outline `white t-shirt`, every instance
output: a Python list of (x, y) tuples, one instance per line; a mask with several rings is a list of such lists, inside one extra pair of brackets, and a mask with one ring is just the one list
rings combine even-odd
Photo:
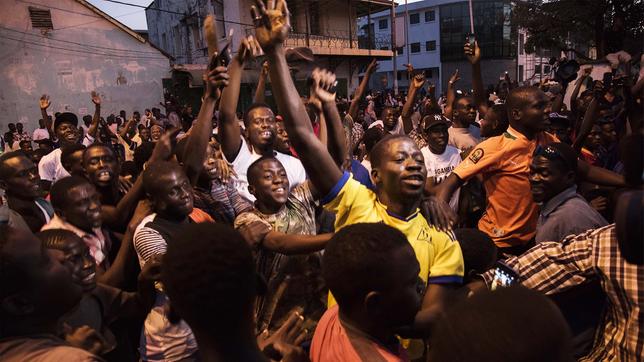
[[(248, 191), (248, 187), (247, 170), (252, 163), (262, 156), (254, 152), (254, 150), (250, 150), (244, 138), (240, 136), (242, 140), (240, 149), (235, 159), (231, 162), (237, 175), (235, 182), (235, 187), (240, 195), (252, 203), (257, 199)], [(290, 187), (292, 189), (306, 180), (306, 172), (300, 160), (292, 156), (278, 152), (274, 152), (275, 156), (282, 164), (286, 171)]]
[(49, 139), (49, 134), (47, 130), (45, 129), (37, 128), (39, 129), (34, 130), (32, 138), (34, 142), (35, 141)]
[(449, 137), (448, 144), (457, 148), (461, 150), (474, 147), (481, 142), (480, 128), (473, 125), (471, 125), (467, 128), (461, 128), (449, 127), (448, 130)]
[[(61, 160), (62, 151), (61, 148), (57, 148), (48, 154), (42, 157), (38, 165), (39, 174), (41, 179), (52, 182), (52, 183), (62, 178), (70, 176), (69, 172), (63, 167)], [(82, 145), (89, 146), (94, 142), (94, 138), (86, 134), (83, 138)]]
[[(428, 146), (423, 147), (421, 151), (424, 157), (425, 164), (427, 169), (427, 177), (433, 177), (435, 180), (435, 184), (439, 184), (449, 176), (454, 168), (461, 162), (460, 152), (457, 148), (448, 145), (444, 153), (439, 155), (435, 154), (430, 151)], [(454, 211), (458, 211), (458, 206), (460, 190), (459, 188), (453, 195), (449, 202), (450, 206)]]

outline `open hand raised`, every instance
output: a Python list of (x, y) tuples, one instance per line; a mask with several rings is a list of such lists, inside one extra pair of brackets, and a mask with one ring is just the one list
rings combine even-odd
[(100, 105), (101, 103), (101, 98), (99, 94), (95, 91), (92, 91), (91, 94), (91, 98), (92, 102), (96, 105)]
[(290, 30), (290, 14), (285, 0), (266, 0), (266, 5), (263, 0), (254, 0), (256, 5), (251, 7), (251, 14), (256, 30), (255, 32), (257, 40), (262, 48), (266, 51), (272, 49), (276, 46), (282, 44), (286, 39)]

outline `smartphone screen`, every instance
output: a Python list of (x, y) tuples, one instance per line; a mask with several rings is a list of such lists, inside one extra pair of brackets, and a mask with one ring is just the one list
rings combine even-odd
[(495, 290), (498, 288), (503, 288), (508, 287), (517, 283), (518, 279), (518, 274), (510, 267), (501, 261), (500, 260), (497, 264), (494, 274), (494, 278), (491, 285), (491, 290)]

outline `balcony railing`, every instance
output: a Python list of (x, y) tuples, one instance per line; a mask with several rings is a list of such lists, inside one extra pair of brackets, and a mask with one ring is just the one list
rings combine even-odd
[[(353, 34), (350, 37), (348, 32), (344, 31), (338, 31), (328, 30), (325, 35), (301, 33), (297, 32), (291, 32), (288, 37), (285, 43), (286, 47), (311, 47), (320, 48), (343, 49), (353, 48), (354, 49), (368, 49), (377, 50), (386, 47), (390, 49), (390, 39), (384, 38), (372, 38), (370, 43), (366, 37)], [(246, 35), (254, 35), (254, 28), (245, 28)]]

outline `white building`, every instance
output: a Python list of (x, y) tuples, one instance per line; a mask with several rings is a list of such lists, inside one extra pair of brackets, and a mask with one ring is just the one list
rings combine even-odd
[[(405, 5), (400, 0), (396, 10), (396, 42), (398, 46), (396, 50), (397, 56), (396, 63), (398, 85), (399, 89), (406, 89), (409, 84), (405, 64), (411, 63), (416, 71), (424, 71), (427, 81), (437, 85), (437, 90), (440, 94), (440, 76), (441, 72), (439, 8), (437, 5), (447, 1), (433, 0), (426, 0)], [(370, 19), (366, 17), (360, 19), (359, 24), (364, 34), (368, 36), (366, 25), (371, 19), (371, 31), (375, 42), (379, 49), (391, 49), (389, 45), (391, 41), (392, 24), (390, 11), (384, 11), (371, 15)], [(393, 60), (385, 60), (380, 62), (378, 72), (371, 80), (372, 88), (393, 88)]]
[(145, 107), (151, 107), (163, 100), (162, 78), (169, 78), (169, 57), (132, 30), (83, 0), (3, 0), (0, 15), (0, 81), (3, 86), (0, 90), (0, 127), (3, 133), (7, 131), (7, 123), (22, 122), (29, 133), (37, 128), (40, 115), (38, 100), (44, 92), (51, 96), (50, 113), (68, 111), (76, 113), (79, 117), (93, 112), (93, 105), (90, 99), (90, 92), (96, 90), (103, 98), (102, 114), (118, 113), (123, 108), (129, 115), (135, 110), (143, 111)]

